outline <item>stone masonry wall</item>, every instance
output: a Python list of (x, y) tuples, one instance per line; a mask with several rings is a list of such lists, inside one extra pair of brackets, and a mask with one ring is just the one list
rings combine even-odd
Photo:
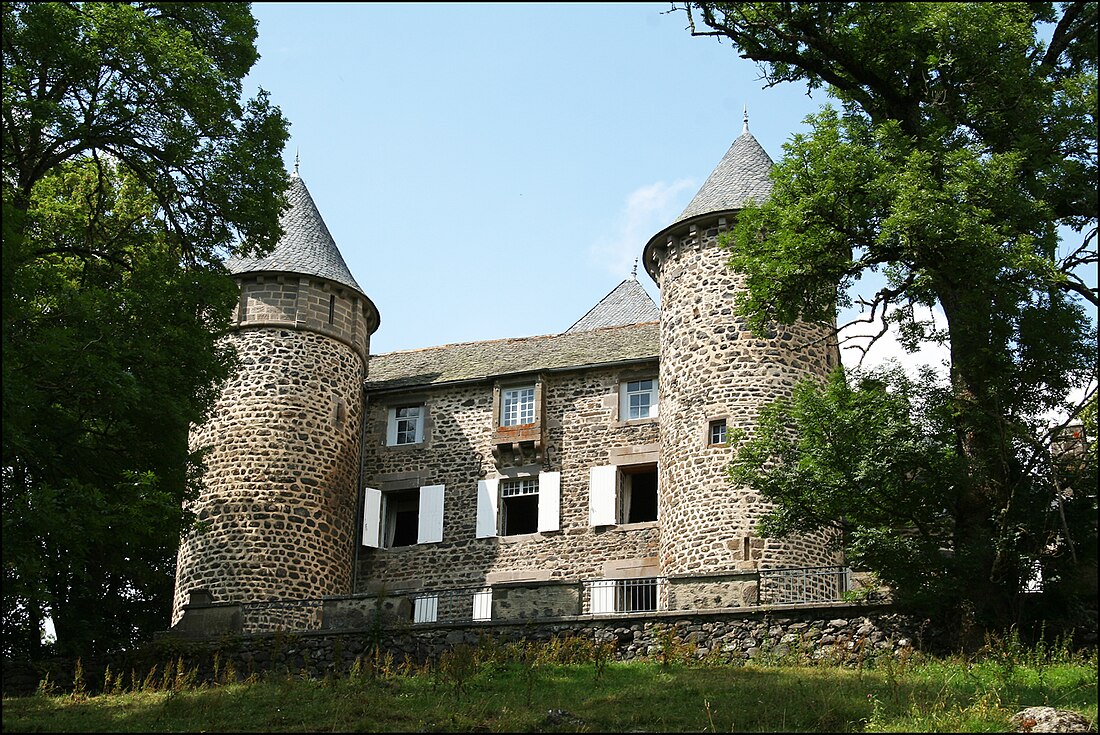
[[(281, 290), (272, 289), (264, 300), (257, 301), (255, 288), (245, 287), (251, 315), (268, 323), (294, 315), (294, 324), (254, 327), (247, 324), (229, 337), (241, 356), (241, 370), (225, 385), (209, 421), (191, 430), (191, 448), (209, 447), (203, 491), (192, 507), (202, 525), (185, 538), (179, 551), (172, 621), (177, 622), (192, 590), (207, 589), (216, 602), (314, 598), (350, 592), (355, 535), (364, 362), (347, 341), (297, 327), (314, 318), (295, 311), (278, 312), (293, 291), (297, 302), (314, 304), (307, 312), (323, 308), (326, 324), (330, 301), (328, 292), (302, 281), (281, 281)], [(366, 346), (367, 311), (360, 300), (343, 299), (345, 336)], [(353, 307), (361, 312), (354, 318), (347, 316)]]
[(815, 660), (853, 664), (882, 656), (898, 655), (930, 642), (921, 639), (930, 633), (917, 621), (894, 612), (889, 606), (835, 604), (750, 611), (675, 612), (504, 623), (409, 625), (386, 624), (382, 627), (290, 633), (219, 636), (185, 642), (165, 643), (173, 658), (182, 654), (186, 667), (198, 666), (201, 678), (212, 678), (214, 654), (217, 650), (222, 670), (231, 662), (239, 677), (257, 674), (325, 676), (349, 671), (358, 657), (368, 667), (376, 644), (398, 664), (406, 660), (420, 664), (433, 660), (460, 645), (499, 647), (518, 640), (535, 643), (573, 638), (589, 644), (612, 642), (614, 660), (662, 659), (666, 653), (672, 661), (707, 659), (716, 663), (734, 664), (757, 660)]
[(763, 404), (788, 395), (796, 382), (807, 377), (824, 377), (835, 364), (835, 345), (823, 329), (804, 324), (778, 327), (768, 338), (752, 335), (743, 319), (733, 314), (735, 294), (743, 287), (743, 277), (728, 271), (726, 252), (716, 246), (719, 229), (716, 222), (700, 233), (694, 228), (671, 241), (659, 262), (662, 296), (660, 413), (661, 419), (661, 451), (660, 480), (662, 510), (661, 569), (667, 575), (706, 574), (756, 568), (819, 566), (839, 563), (841, 559), (825, 551), (827, 537), (819, 535), (780, 540), (758, 538), (754, 528), (769, 506), (748, 489), (730, 487), (724, 471), (734, 456), (735, 446), (708, 445), (708, 422), (725, 418), (728, 432), (751, 429)]
[[(589, 527), (589, 469), (594, 466), (631, 462), (631, 456), (656, 458), (657, 424), (655, 419), (623, 423), (617, 420), (620, 378), (637, 375), (637, 366), (628, 370), (606, 369), (549, 374), (545, 376), (546, 462), (529, 470), (561, 472), (560, 531), (476, 539), (477, 480), (501, 475), (492, 457), (493, 387), (491, 381), (369, 397), (364, 458), (365, 485), (383, 489), (387, 482), (402, 481), (413, 486), (444, 484), (443, 542), (388, 549), (360, 548), (356, 592), (368, 592), (380, 589), (436, 589), (528, 580), (596, 578), (621, 576), (616, 570), (648, 559), (656, 572), (658, 530), (656, 522), (594, 528)], [(424, 443), (405, 447), (385, 447), (388, 407), (422, 400), (428, 415)], [(644, 372), (657, 376), (656, 360)]]

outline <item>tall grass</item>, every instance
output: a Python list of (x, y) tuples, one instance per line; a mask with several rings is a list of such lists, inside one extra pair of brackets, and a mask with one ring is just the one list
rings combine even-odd
[(432, 665), (402, 664), (379, 652), (355, 660), (343, 671), (316, 680), (288, 670), (241, 680), (229, 664), (217, 661), (215, 680), (203, 682), (177, 658), (150, 672), (109, 675), (102, 694), (90, 695), (85, 691), (60, 694), (45, 680), (37, 695), (3, 700), (3, 731), (164, 732), (195, 731), (307, 732), (330, 731), (479, 731), (558, 732), (647, 731), (958, 732), (1009, 731), (1009, 716), (1024, 707), (1042, 705), (1074, 710), (1097, 722), (1097, 651), (1073, 652), (1060, 645), (1022, 646), (1014, 636), (991, 638), (978, 656), (933, 659), (908, 649), (895, 656), (867, 657), (845, 667), (809, 647), (785, 646), (744, 664), (720, 663), (715, 656), (701, 658), (670, 631), (664, 631), (653, 660), (624, 663), (611, 662), (611, 644), (568, 637), (541, 644), (484, 642), (478, 646), (457, 646)]

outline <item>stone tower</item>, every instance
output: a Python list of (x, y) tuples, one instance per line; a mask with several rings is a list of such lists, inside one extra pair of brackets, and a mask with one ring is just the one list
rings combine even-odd
[(232, 258), (226, 263), (241, 289), (235, 328), (228, 338), (240, 356), (241, 368), (225, 385), (209, 421), (192, 429), (190, 448), (208, 447), (203, 492), (194, 505), (201, 526), (185, 538), (179, 551), (172, 621), (177, 622), (192, 590), (207, 590), (215, 602), (251, 602), (275, 599), (303, 599), (350, 592), (355, 539), (362, 416), (362, 387), (366, 374), (369, 339), (380, 323), (377, 309), (354, 280), (302, 180), (294, 173), (288, 190), (289, 208), (280, 220), (284, 234), (271, 254), (261, 259)]
[(744, 129), (679, 218), (650, 239), (644, 250), (643, 263), (661, 289), (659, 405), (660, 429), (659, 486), (662, 521), (660, 568), (663, 575), (720, 573), (783, 567), (822, 566), (835, 557), (825, 552), (825, 537), (779, 540), (758, 538), (755, 528), (767, 506), (750, 490), (729, 485), (725, 472), (735, 450), (725, 444), (726, 432), (752, 427), (763, 404), (790, 393), (796, 382), (808, 376), (823, 377), (837, 363), (837, 349), (829, 329), (803, 324), (776, 327), (766, 338), (755, 337), (734, 313), (734, 296), (743, 286), (744, 278), (727, 267), (728, 254), (717, 246), (718, 235), (731, 227), (740, 209), (750, 201), (763, 202), (770, 194), (772, 160), (748, 130), (747, 116)]

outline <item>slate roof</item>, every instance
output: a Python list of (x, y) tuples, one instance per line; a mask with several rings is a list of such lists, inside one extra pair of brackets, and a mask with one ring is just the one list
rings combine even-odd
[(736, 139), (696, 195), (673, 224), (701, 215), (742, 208), (751, 201), (762, 204), (771, 194), (772, 184), (768, 176), (774, 162), (747, 129), (747, 124), (744, 132)]
[(634, 277), (623, 281), (578, 321), (565, 331), (565, 334), (587, 331), (604, 327), (625, 325), (660, 320), (660, 312), (654, 301)]
[(274, 271), (318, 276), (351, 287), (361, 294), (366, 295), (351, 274), (339, 250), (302, 179), (293, 173), (287, 195), (290, 206), (279, 220), (284, 233), (273, 251), (264, 258), (246, 258), (234, 256), (227, 260), (226, 265), (232, 274)]
[(451, 382), (484, 379), (510, 374), (578, 367), (598, 364), (659, 358), (659, 322), (649, 322), (552, 335), (455, 344), (370, 356), (366, 390), (371, 391), (436, 385)]

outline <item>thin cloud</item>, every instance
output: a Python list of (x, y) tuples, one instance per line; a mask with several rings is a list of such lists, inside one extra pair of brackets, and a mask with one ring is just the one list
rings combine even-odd
[(608, 233), (594, 241), (589, 249), (589, 256), (592, 262), (605, 269), (609, 274), (622, 278), (629, 274), (636, 258), (640, 257), (642, 249), (650, 237), (673, 222), (686, 204), (686, 199), (695, 186), (695, 182), (689, 179), (681, 179), (670, 183), (661, 181), (637, 188), (629, 194)]

